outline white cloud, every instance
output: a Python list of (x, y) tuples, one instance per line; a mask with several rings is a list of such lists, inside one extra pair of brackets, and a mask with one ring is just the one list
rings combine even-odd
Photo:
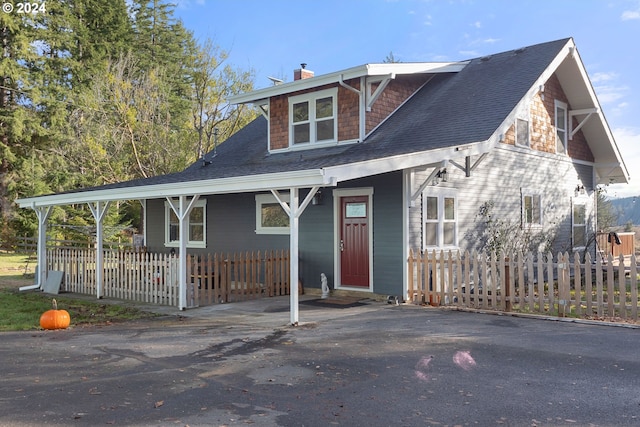
[(610, 104), (615, 102), (626, 96), (629, 88), (625, 86), (605, 85), (594, 86), (599, 102), (603, 104)]
[(480, 21), (476, 21), (476, 22), (472, 24), (472, 26), (478, 29), (482, 28), (482, 25)]
[[(469, 42), (469, 45), (473, 46), (480, 45), (488, 44), (492, 44), (496, 43), (500, 41), (500, 39), (494, 38), (487, 38), (483, 39), (476, 39)], [(465, 38), (468, 38), (468, 35), (465, 35)]]
[(640, 10), (631, 11), (627, 10), (629, 11), (624, 11), (621, 16), (621, 20), (623, 21), (632, 20), (640, 20)]
[(432, 24), (432, 17), (431, 15), (427, 15), (425, 18), (424, 25), (427, 26), (431, 26)]
[(597, 72), (591, 75), (591, 79), (592, 83), (598, 83), (606, 81), (614, 80), (614, 79), (618, 78), (618, 74), (613, 72)]

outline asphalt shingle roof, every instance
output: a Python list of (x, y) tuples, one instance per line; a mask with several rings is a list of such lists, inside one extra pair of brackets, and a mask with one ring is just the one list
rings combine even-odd
[(205, 157), (212, 162), (204, 167), (202, 161), (197, 161), (182, 172), (149, 178), (130, 181), (75, 191), (85, 191), (233, 177), (328, 167), (485, 141), (492, 135), (570, 39), (564, 39), (470, 60), (462, 70), (456, 73), (437, 74), (361, 143), (318, 149), (269, 154), (267, 150), (267, 120), (259, 117), (232, 136), (217, 148), (217, 156), (210, 152)]

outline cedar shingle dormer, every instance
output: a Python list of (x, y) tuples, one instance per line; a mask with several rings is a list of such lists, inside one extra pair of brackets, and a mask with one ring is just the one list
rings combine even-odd
[(301, 68), (294, 71), (294, 81), (236, 96), (231, 101), (236, 104), (251, 103), (259, 107), (268, 122), (268, 148), (270, 152), (277, 151), (327, 147), (342, 144), (361, 142), (405, 102), (434, 75), (444, 73), (456, 73), (462, 70), (468, 62), (448, 63), (410, 63), (368, 64), (325, 75), (316, 76), (302, 64)]
[[(565, 93), (555, 73), (544, 85), (544, 90), (533, 97), (529, 111), (529, 147), (534, 150), (550, 153), (557, 153), (556, 140), (555, 113), (556, 101), (567, 105), (570, 111), (571, 106)], [(594, 158), (583, 132), (579, 130), (572, 138), (567, 137), (568, 149), (568, 156), (574, 159), (593, 162)], [(516, 145), (516, 126), (512, 125), (506, 133), (504, 143), (511, 145)], [(579, 123), (574, 119), (571, 128), (575, 129)]]
[[(360, 106), (360, 95), (355, 92), (361, 89), (361, 78), (343, 81), (345, 86), (338, 84), (328, 85), (308, 90), (296, 92), (271, 98), (269, 107), (270, 115), (270, 151), (291, 148), (291, 127), (289, 101), (303, 95), (308, 95), (310, 100), (314, 100), (313, 93), (325, 91), (332, 88), (337, 89), (337, 117), (337, 140), (333, 141), (334, 144), (357, 142), (360, 138), (360, 130), (361, 110), (367, 110), (366, 106)], [(370, 110), (364, 112), (365, 122), (365, 134), (369, 133), (392, 113), (428, 80), (432, 76), (429, 74), (412, 76), (399, 76), (389, 82), (383, 89), (372, 104)], [(377, 80), (364, 89), (374, 94), (383, 80)], [(294, 72), (303, 71), (307, 71), (303, 69)]]

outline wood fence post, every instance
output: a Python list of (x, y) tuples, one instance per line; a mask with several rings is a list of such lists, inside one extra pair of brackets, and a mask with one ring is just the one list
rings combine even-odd
[(630, 280), (631, 302), (631, 316), (633, 320), (637, 322), (638, 318), (638, 287), (637, 270), (636, 259), (635, 254), (632, 254), (630, 261)]
[(625, 261), (624, 254), (620, 254), (619, 257), (618, 275), (619, 291), (619, 315), (622, 319), (626, 319), (626, 298), (627, 294), (626, 289)]
[(511, 289), (511, 284), (510, 259), (507, 255), (504, 259), (504, 273), (503, 288), (505, 292), (504, 294), (505, 308), (505, 312), (512, 312), (512, 303), (511, 298), (512, 294)]
[(414, 272), (413, 265), (414, 260), (413, 259), (413, 249), (409, 249), (409, 254), (407, 262), (407, 276), (408, 280), (407, 289), (407, 294), (404, 299), (409, 302), (413, 302), (413, 293), (414, 283), (413, 276)]

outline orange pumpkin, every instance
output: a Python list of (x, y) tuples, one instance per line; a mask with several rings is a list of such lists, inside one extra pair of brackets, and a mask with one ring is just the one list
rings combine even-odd
[(52, 301), (53, 309), (47, 311), (41, 315), (40, 320), (40, 326), (45, 329), (66, 329), (70, 324), (70, 317), (69, 313), (65, 310), (57, 310), (57, 302), (54, 298)]

